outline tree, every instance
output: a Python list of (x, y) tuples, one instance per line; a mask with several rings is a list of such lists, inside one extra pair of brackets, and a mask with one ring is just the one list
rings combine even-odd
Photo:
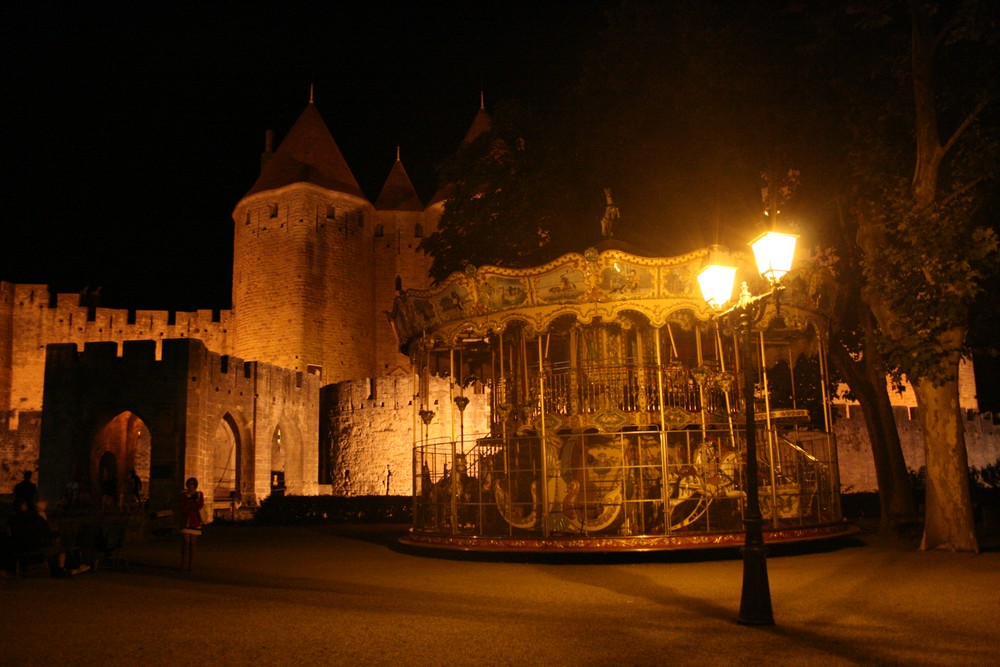
[(832, 364), (850, 388), (851, 395), (861, 406), (872, 452), (879, 493), (880, 509), (880, 531), (885, 534), (893, 532), (901, 525), (912, 523), (917, 519), (917, 508), (886, 383), (888, 369), (877, 343), (877, 326), (870, 308), (861, 297), (862, 277), (857, 249), (851, 242), (841, 239), (836, 245), (841, 255), (815, 271), (822, 273), (832, 287), (830, 303), (831, 325), (830, 357)]
[[(910, 50), (908, 63), (897, 62), (886, 73), (911, 86), (908, 106), (898, 86), (885, 88), (892, 94), (882, 101), (860, 135), (855, 161), (860, 191), (853, 210), (858, 225), (865, 280), (863, 295), (877, 321), (880, 340), (890, 366), (906, 376), (914, 388), (925, 446), (927, 481), (925, 526), (921, 549), (978, 551), (969, 493), (964, 430), (958, 400), (958, 364), (965, 353), (970, 307), (997, 259), (997, 235), (975, 218), (996, 163), (996, 141), (980, 118), (991, 99), (992, 63), (996, 62), (996, 35), (982, 30), (998, 24), (994, 3), (970, 2), (947, 4), (910, 0), (904, 6), (888, 2), (879, 10), (905, 9), (909, 16)], [(900, 17), (870, 10), (865, 17), (873, 31), (891, 31)], [(901, 127), (911, 129), (909, 143), (899, 136)]]
[(448, 184), (448, 196), (437, 230), (422, 241), (419, 248), (433, 257), (430, 275), (437, 283), (467, 265), (492, 265), (523, 266), (536, 263), (544, 256), (551, 241), (551, 220), (544, 206), (545, 198), (541, 196), (547, 179), (539, 168), (540, 119), (532, 110), (514, 101), (501, 103), (493, 116), (490, 129), (460, 148), (454, 156), (444, 162), (440, 169), (441, 182)]

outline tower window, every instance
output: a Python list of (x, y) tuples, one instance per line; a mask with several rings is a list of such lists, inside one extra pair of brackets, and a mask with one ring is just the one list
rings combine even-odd
[(278, 214), (278, 203), (273, 203), (269, 205), (269, 218), (276, 218)]
[(378, 223), (375, 228), (374, 233), (375, 238), (382, 238), (384, 235), (384, 229), (382, 223)]
[(402, 291), (402, 281), (400, 276), (396, 276), (395, 281), (395, 287), (396, 291)]
[(424, 233), (423, 232), (423, 225), (417, 222), (414, 229), (414, 238), (423, 238)]
[(335, 220), (336, 216), (336, 206), (332, 205), (326, 205), (326, 218), (329, 220)]

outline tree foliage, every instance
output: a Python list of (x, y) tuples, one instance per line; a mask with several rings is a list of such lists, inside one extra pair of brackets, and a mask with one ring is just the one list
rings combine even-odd
[(551, 219), (542, 205), (544, 198), (540, 194), (547, 179), (539, 169), (539, 141), (540, 121), (533, 111), (516, 102), (506, 102), (496, 110), (489, 130), (461, 147), (456, 154), (441, 166), (441, 176), (448, 189), (444, 211), (437, 229), (421, 243), (420, 249), (434, 258), (431, 276), (438, 282), (467, 264), (478, 265), (483, 264), (521, 266), (537, 263), (551, 243)]
[[(885, 2), (863, 9), (869, 37), (900, 43), (899, 34), (909, 34), (905, 57), (873, 59), (875, 81), (882, 79), (884, 96), (869, 95), (870, 113), (857, 115), (858, 136), (853, 157), (856, 192), (854, 211), (865, 279), (864, 297), (876, 317), (882, 347), (893, 368), (910, 379), (917, 397), (927, 468), (927, 497), (922, 548), (977, 551), (966, 468), (967, 458), (959, 401), (957, 378), (960, 358), (966, 354), (970, 310), (985, 280), (997, 267), (997, 235), (977, 217), (995, 182), (998, 155), (994, 126), (983, 122), (983, 113), (995, 97), (998, 13), (995, 4), (972, 0), (951, 3), (911, 0), (905, 3)], [(900, 136), (900, 128), (908, 129), (909, 137)]]

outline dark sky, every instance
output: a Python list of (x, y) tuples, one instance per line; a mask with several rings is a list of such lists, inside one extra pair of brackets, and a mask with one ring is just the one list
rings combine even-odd
[(425, 202), (435, 188), (434, 166), (455, 148), (471, 122), (484, 89), (488, 111), (498, 100), (514, 97), (544, 109), (577, 74), (580, 57), (597, 38), (612, 1), (523, 2), (470, 0), (463, 2), (328, 2), (300, 3), (198, 2), (5, 3), (0, 11), (0, 66), (2, 85), (4, 217), (0, 227), (0, 281), (49, 284), (61, 292), (102, 287), (101, 305), (137, 308), (225, 308), (229, 306), (233, 206), (255, 181), (266, 128), (275, 130), (279, 141), (303, 109), (314, 82), (316, 103), (366, 195), (374, 201), (401, 145), (403, 162)]

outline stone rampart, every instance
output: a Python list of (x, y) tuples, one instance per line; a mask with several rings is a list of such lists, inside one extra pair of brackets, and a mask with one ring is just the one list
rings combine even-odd
[[(276, 467), (283, 475), (289, 492), (316, 493), (317, 467), (318, 379), (308, 375), (214, 353), (196, 339), (163, 340), (161, 358), (156, 359), (156, 341), (125, 341), (120, 352), (115, 342), (88, 343), (81, 353), (74, 344), (50, 345), (47, 350), (45, 407), (40, 449), (40, 488), (47, 497), (55, 500), (71, 479), (93, 498), (97, 491), (97, 460), (109, 451), (114, 457), (120, 480), (138, 455), (133, 445), (105, 433), (104, 427), (123, 412), (134, 414), (148, 431), (148, 486), (151, 506), (171, 506), (186, 476), (198, 477), (208, 500), (219, 499), (220, 467), (232, 458), (237, 472), (229, 482), (243, 502), (255, 502), (271, 493), (271, 476)], [(227, 499), (231, 490), (227, 486), (221, 496)], [(283, 435), (278, 443), (273, 442), (276, 433)]]
[[(413, 460), (414, 428), (419, 439), (424, 440), (424, 426), (413, 405), (426, 405), (435, 413), (426, 433), (427, 443), (449, 443), (462, 437), (462, 415), (452, 400), (459, 390), (446, 379), (432, 378), (429, 383), (429, 394), (425, 402), (414, 395), (412, 375), (343, 382), (323, 389), (324, 446), (328, 447), (330, 460), (330, 481), (334, 495), (385, 495), (387, 482), (389, 495), (410, 495), (413, 491)], [(464, 430), (467, 451), (474, 443), (476, 435), (484, 433), (488, 423), (489, 395), (483, 387), (467, 387), (465, 393), (470, 401), (464, 412)]]
[[(842, 489), (855, 492), (877, 491), (878, 486), (870, 443), (861, 409), (858, 405), (838, 405), (834, 431), (836, 436)], [(970, 466), (978, 468), (1000, 461), (1000, 424), (996, 423), (992, 414), (966, 411), (965, 430), (966, 447)], [(914, 408), (895, 407), (894, 411), (904, 456), (908, 468), (916, 471), (925, 465), (923, 438)]]
[(150, 340), (156, 342), (156, 356), (160, 354), (160, 341), (172, 338), (194, 338), (202, 341), (207, 348), (221, 354), (229, 354), (229, 331), (230, 311), (204, 310), (190, 312), (114, 309), (80, 305), (80, 294), (57, 294), (54, 299), (47, 285), (0, 283), (0, 406), (7, 414), (9, 428), (16, 430), (18, 415), (23, 411), (38, 411), (42, 409), (45, 349), (48, 344), (71, 343), (80, 346), (96, 342), (121, 342), (133, 340)]

